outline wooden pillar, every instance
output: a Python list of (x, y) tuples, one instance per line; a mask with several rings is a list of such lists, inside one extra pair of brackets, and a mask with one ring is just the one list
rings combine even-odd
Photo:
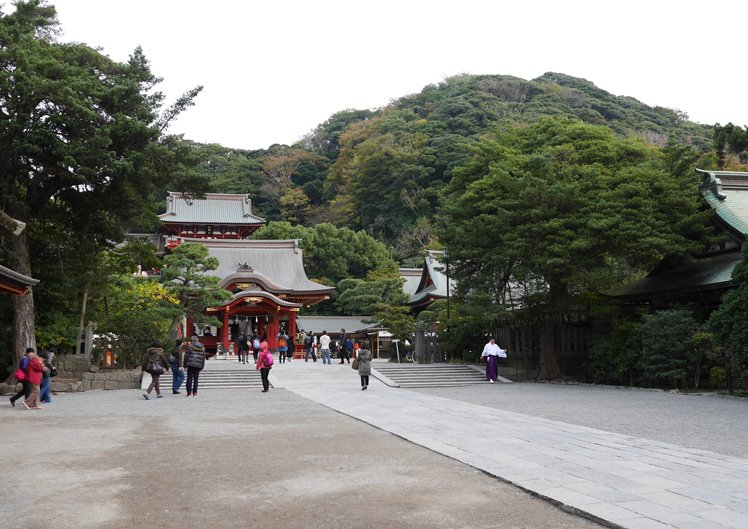
[(231, 310), (227, 306), (223, 315), (223, 324), (221, 330), (220, 338), (223, 343), (224, 352), (225, 351), (227, 355), (229, 351), (229, 311)]
[(295, 344), (296, 326), (296, 312), (295, 310), (290, 312), (289, 321), (289, 333), (288, 331), (289, 336), (293, 336), (294, 338), (294, 342)]

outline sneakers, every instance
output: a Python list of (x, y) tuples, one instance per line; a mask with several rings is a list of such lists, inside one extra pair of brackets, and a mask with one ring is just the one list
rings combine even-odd
[(187, 393), (186, 395), (187, 397), (191, 397), (193, 395), (191, 393)]
[(9, 400), (12, 406), (14, 407), (15, 405), (15, 401), (12, 397), (10, 398), (9, 399)]
[(263, 389), (262, 392), (263, 393), (269, 392), (269, 390)]
[(488, 381), (493, 384), (495, 382), (493, 381), (495, 380), (491, 379)]
[(177, 390), (173, 390), (173, 394), (181, 394), (181, 392)]
[(157, 398), (164, 398), (164, 395), (158, 395)]
[(148, 394), (146, 393), (144, 393), (143, 396), (146, 400), (150, 400), (150, 398)]

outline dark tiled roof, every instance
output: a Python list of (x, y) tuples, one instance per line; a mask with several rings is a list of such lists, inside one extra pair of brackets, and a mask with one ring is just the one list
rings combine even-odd
[(654, 274), (620, 287), (601, 292), (604, 295), (632, 301), (649, 299), (655, 297), (674, 295), (685, 293), (701, 291), (730, 286), (732, 273), (735, 266), (741, 259), (740, 251), (734, 251), (708, 258), (701, 261), (659, 274)]
[(39, 283), (39, 280), (26, 276), (0, 265), (0, 291), (14, 293), (23, 293), (30, 287)]

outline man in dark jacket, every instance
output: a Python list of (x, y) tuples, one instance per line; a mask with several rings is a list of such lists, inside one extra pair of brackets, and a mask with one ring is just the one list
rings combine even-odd
[(241, 363), (246, 364), (248, 359), (249, 349), (249, 345), (247, 337), (243, 331), (240, 331), (240, 335), (236, 341), (236, 345), (238, 357), (238, 361)]
[(204, 344), (200, 343), (197, 336), (192, 336), (191, 342), (187, 347), (184, 358), (184, 363), (187, 367), (187, 396), (197, 396), (198, 382), (199, 374), (205, 366), (205, 349)]

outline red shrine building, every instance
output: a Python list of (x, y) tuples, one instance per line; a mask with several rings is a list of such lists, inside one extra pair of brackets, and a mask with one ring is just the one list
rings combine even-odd
[[(248, 240), (251, 234), (265, 225), (265, 219), (252, 215), (250, 195), (208, 194), (202, 199), (191, 198), (180, 193), (170, 192), (167, 199), (167, 212), (159, 216), (163, 223), (159, 230), (157, 245), (167, 253), (183, 242), (199, 243), (208, 247), (210, 255), (219, 261), (219, 268), (209, 273), (220, 278), (220, 286), (234, 295), (219, 307), (208, 310), (222, 322), (216, 336), (201, 335), (200, 340), (210, 352), (229, 351), (238, 329), (251, 335), (255, 332), (266, 338), (271, 349), (277, 348), (277, 336), (282, 328), (290, 337), (296, 334), (296, 316), (300, 310), (325, 300), (336, 289), (309, 280), (303, 267), (303, 253), (298, 240)], [(192, 335), (193, 323), (188, 319), (186, 336)]]

